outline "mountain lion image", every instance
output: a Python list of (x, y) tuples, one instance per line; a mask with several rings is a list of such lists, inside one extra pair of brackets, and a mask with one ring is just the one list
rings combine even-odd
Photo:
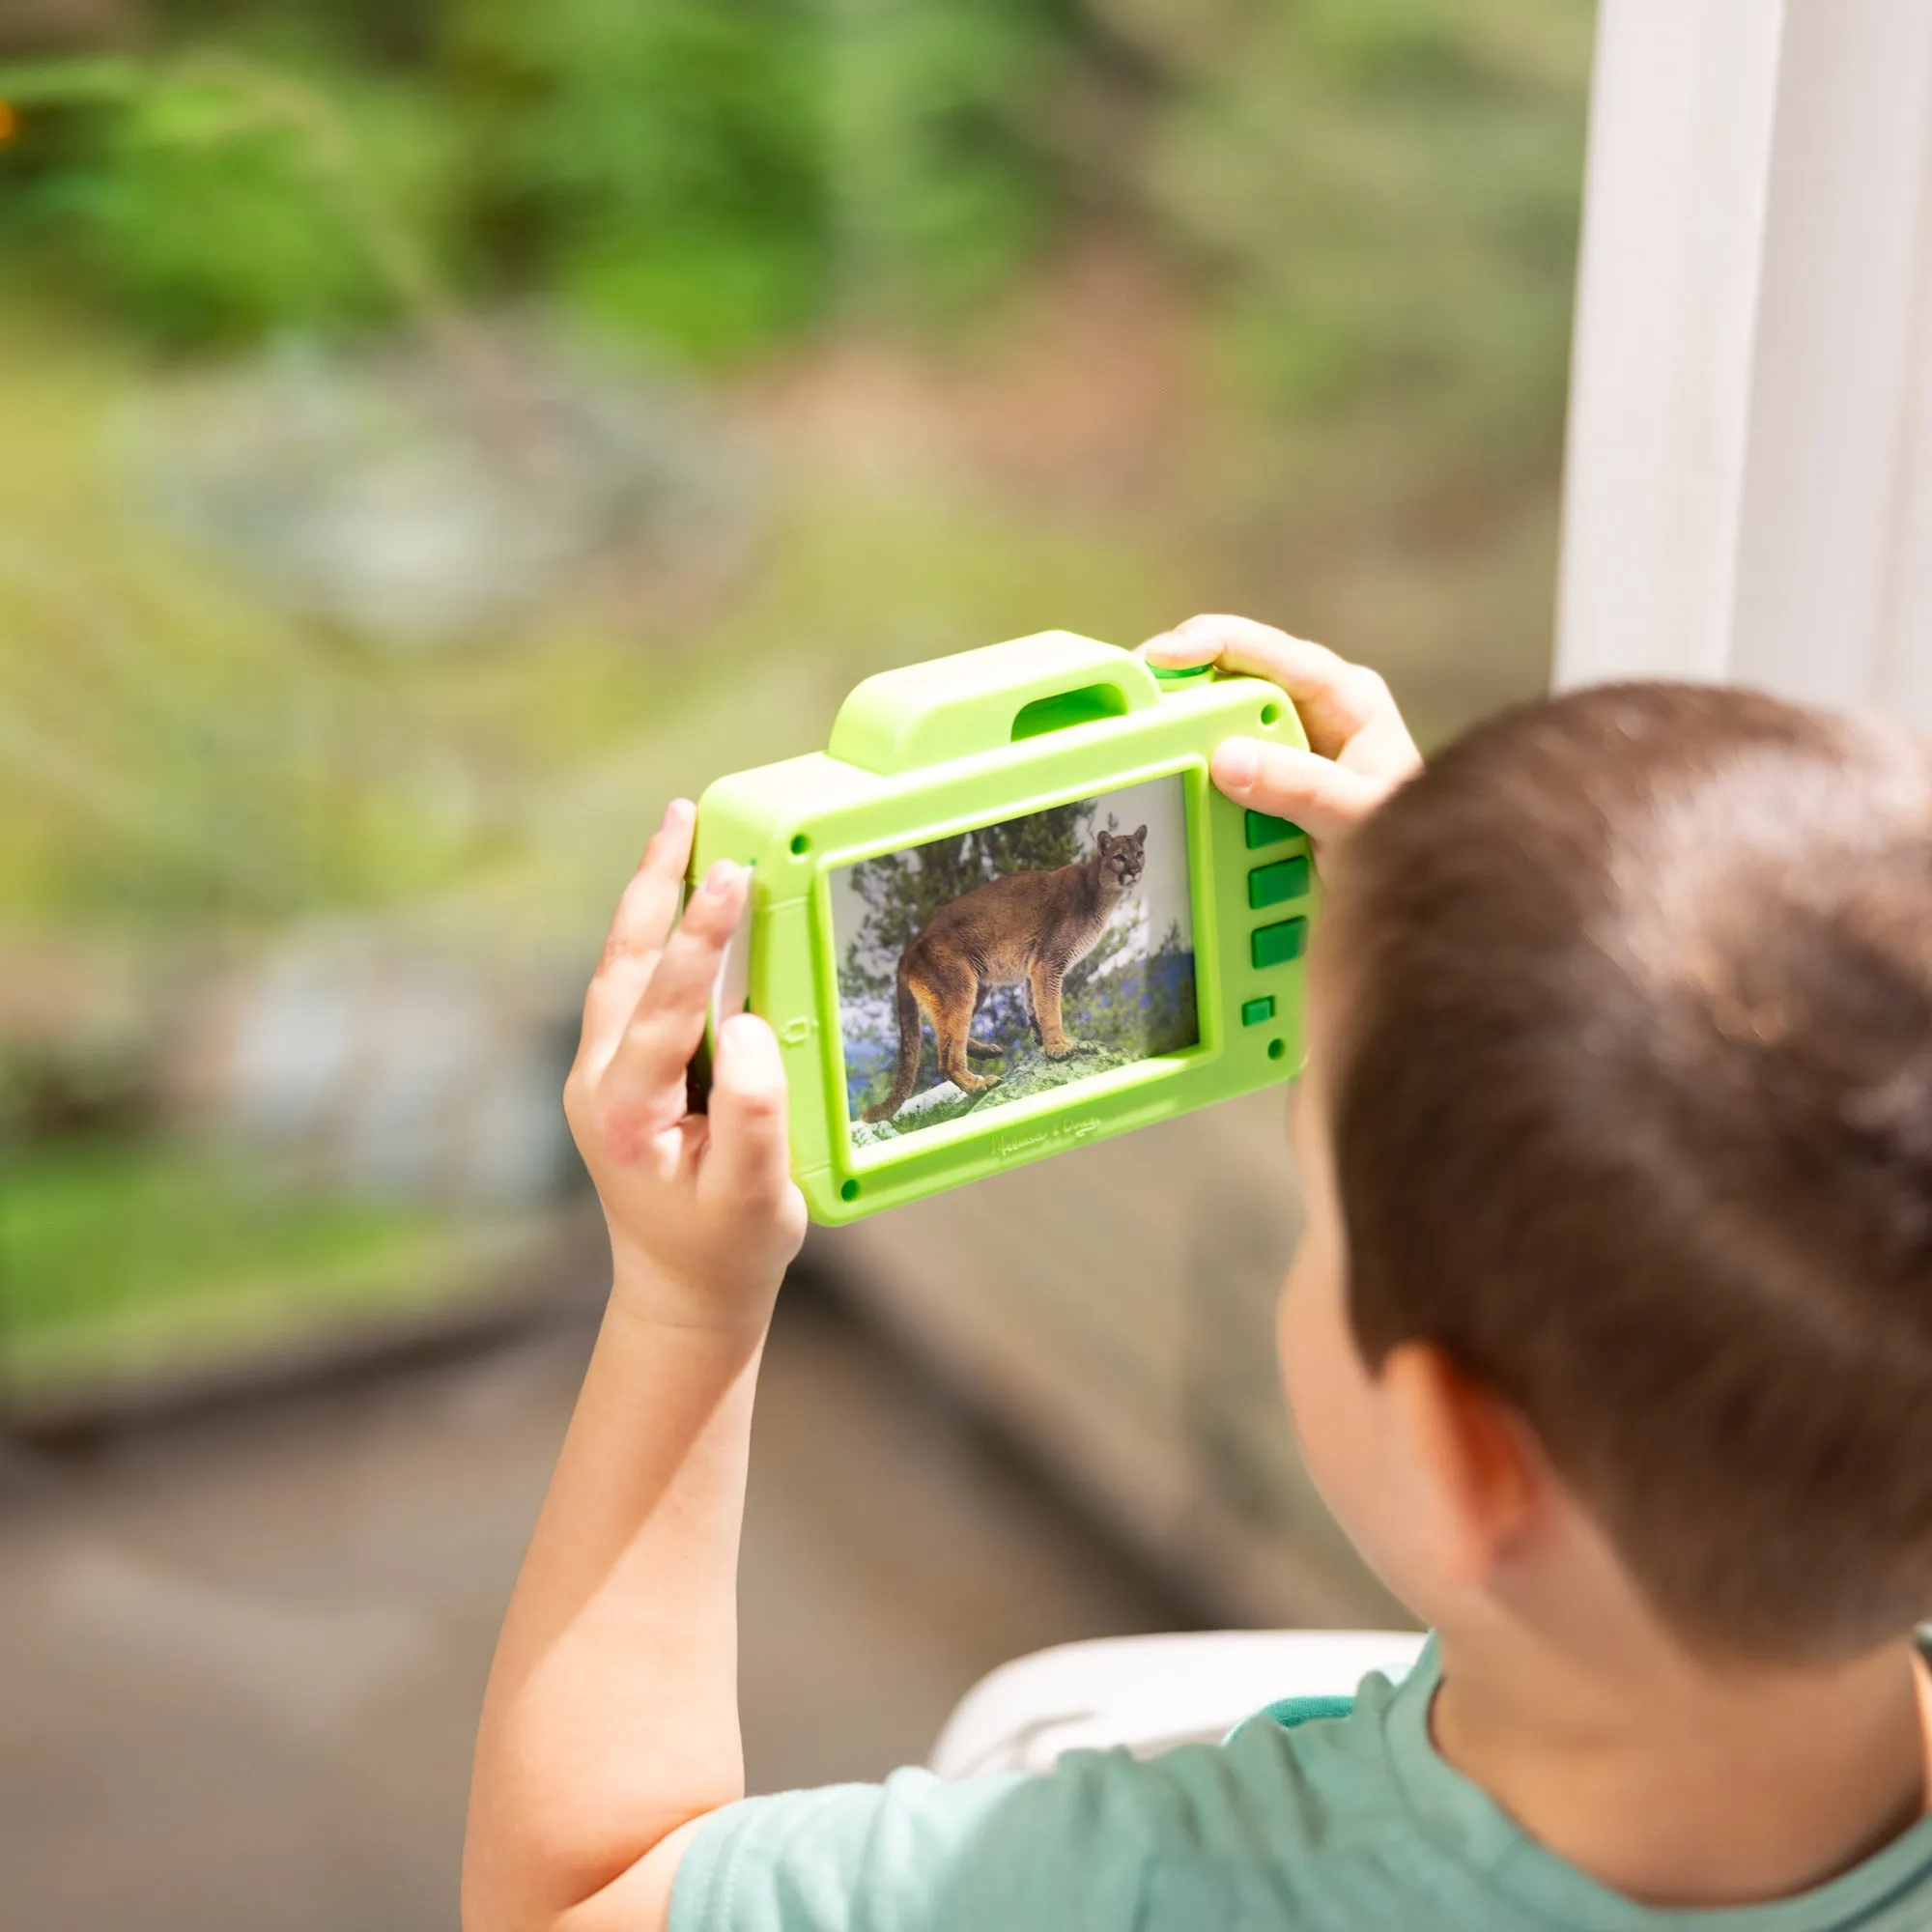
[(1143, 876), (1147, 825), (1124, 837), (1100, 831), (1094, 856), (1057, 869), (1010, 873), (980, 886), (940, 908), (905, 947), (897, 964), (895, 1000), (899, 1038), (894, 1084), (887, 1099), (864, 1110), (866, 1122), (891, 1120), (914, 1091), (920, 1058), (923, 1012), (933, 1023), (941, 1076), (970, 1094), (998, 1083), (972, 1070), (968, 1059), (1001, 1059), (1006, 1049), (972, 1037), (970, 1030), (983, 989), (1023, 982), (1028, 989), (1034, 1030), (1047, 1058), (1057, 1061), (1091, 1047), (1065, 1035), (1061, 1004), (1064, 976), (1095, 946), (1114, 910)]

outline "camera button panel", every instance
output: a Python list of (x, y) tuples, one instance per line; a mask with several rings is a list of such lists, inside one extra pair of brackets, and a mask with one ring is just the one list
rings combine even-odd
[(1309, 922), (1304, 918), (1295, 918), (1258, 928), (1251, 934), (1251, 958), (1255, 968), (1264, 970), (1287, 964), (1300, 958), (1306, 951)]
[(1308, 895), (1310, 880), (1310, 864), (1306, 856), (1298, 856), (1253, 868), (1248, 875), (1248, 902), (1251, 909), (1262, 909), (1302, 898)]

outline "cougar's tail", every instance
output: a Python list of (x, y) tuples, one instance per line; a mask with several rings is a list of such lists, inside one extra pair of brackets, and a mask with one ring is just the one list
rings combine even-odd
[(917, 999), (908, 980), (902, 955), (896, 974), (895, 1001), (899, 1035), (898, 1051), (893, 1087), (886, 1099), (864, 1110), (863, 1118), (867, 1123), (890, 1120), (910, 1095), (916, 1081), (922, 1042), (920, 1011)]

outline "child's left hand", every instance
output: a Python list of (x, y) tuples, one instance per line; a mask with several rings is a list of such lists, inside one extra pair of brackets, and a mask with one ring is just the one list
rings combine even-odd
[(688, 1111), (685, 1074), (700, 1041), (723, 953), (742, 913), (751, 879), (746, 869), (723, 861), (711, 868), (677, 920), (678, 896), (694, 838), (695, 807), (674, 801), (623, 896), (585, 1001), (582, 1041), (564, 1091), (565, 1113), (605, 1211), (613, 1249), (615, 1298), (649, 1318), (685, 1327), (718, 1328), (763, 1324), (782, 1275), (801, 1245), (807, 1217), (803, 1198), (789, 1176), (785, 1085), (779, 1046), (767, 1023), (752, 1014), (733, 1015), (720, 1028), (707, 1115)]
[(780, 1282), (805, 1233), (805, 1201), (789, 1178), (785, 1085), (779, 1044), (762, 1019), (738, 1013), (720, 1029), (708, 1115), (689, 1111), (686, 1083), (726, 947), (745, 907), (750, 873), (734, 864), (714, 866), (677, 918), (696, 810), (673, 802), (622, 899), (584, 1006), (582, 1042), (565, 1089), (566, 1115), (604, 1206), (615, 1262), (612, 1294), (500, 1637), (479, 1733), (465, 1865), (463, 1921), (469, 1927), (664, 1927), (676, 1867), (700, 1820), (744, 1794), (736, 1702), (736, 1560), (756, 1368)]

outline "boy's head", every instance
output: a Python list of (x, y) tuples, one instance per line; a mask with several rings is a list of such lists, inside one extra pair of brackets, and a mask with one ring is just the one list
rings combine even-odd
[(1369, 1553), (1413, 1601), (1435, 1584), (1399, 1513), (1419, 1493), (1350, 1434), (1402, 1436), (1406, 1455), (1451, 1465), (1459, 1495), (1500, 1485), (1479, 1507), (1507, 1519), (1514, 1463), (1545, 1467), (1605, 1538), (1642, 1599), (1692, 1649), (1769, 1662), (1827, 1662), (1878, 1643), (1932, 1611), (1932, 755), (1909, 737), (1722, 688), (1636, 684), (1597, 690), (1508, 714), (1465, 736), (1387, 804), (1345, 850), (1315, 966), (1313, 1083), (1301, 1105), (1311, 1228), (1284, 1307), (1284, 1367), (1312, 1468)]

